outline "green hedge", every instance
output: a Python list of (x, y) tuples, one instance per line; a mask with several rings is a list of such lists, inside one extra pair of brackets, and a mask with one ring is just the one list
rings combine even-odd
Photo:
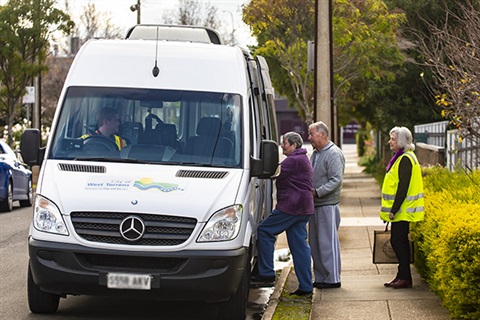
[(439, 295), (445, 308), (449, 311), (451, 317), (455, 319), (480, 319), (480, 171), (475, 171), (467, 174), (462, 172), (450, 172), (444, 168), (435, 167), (424, 169), (425, 213), (425, 220), (412, 225), (412, 237), (416, 247), (415, 265), (432, 290)]

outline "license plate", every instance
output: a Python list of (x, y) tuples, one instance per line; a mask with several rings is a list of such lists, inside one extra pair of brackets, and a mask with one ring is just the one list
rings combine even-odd
[(120, 273), (107, 273), (107, 287), (114, 289), (126, 289), (147, 290), (151, 290), (151, 275), (128, 274)]

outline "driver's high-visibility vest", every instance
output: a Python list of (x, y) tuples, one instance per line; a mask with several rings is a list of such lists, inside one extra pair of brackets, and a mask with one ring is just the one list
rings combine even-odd
[(118, 135), (114, 135), (115, 141), (116, 144), (119, 150), (121, 150), (127, 145), (126, 141), (119, 136)]
[[(115, 144), (116, 144), (118, 149), (121, 150), (125, 147), (127, 146), (127, 142), (119, 136), (114, 134), (114, 138)], [(81, 136), (81, 139), (84, 139), (94, 134), (88, 133)], [(102, 134), (98, 132), (99, 131), (97, 130), (94, 132), (98, 135)]]
[[(423, 181), (420, 166), (416, 157), (412, 151), (407, 151), (397, 159), (389, 171), (386, 173), (382, 187), (382, 206), (380, 216), (381, 219), (385, 221), (404, 221), (413, 222), (424, 220), (424, 204)], [(395, 213), (394, 220), (389, 220), (389, 214), (394, 202), (396, 193), (398, 188), (399, 178), (399, 164), (404, 157), (406, 157), (412, 162), (412, 171), (410, 183), (405, 200), (403, 202), (398, 212)]]

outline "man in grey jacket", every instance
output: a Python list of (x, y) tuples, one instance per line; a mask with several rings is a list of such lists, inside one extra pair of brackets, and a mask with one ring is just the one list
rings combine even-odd
[(338, 234), (338, 230), (340, 222), (340, 214), (339, 205), (344, 171), (345, 169), (345, 160), (343, 152), (328, 137), (329, 131), (327, 125), (320, 121), (310, 125), (308, 139), (311, 143), (314, 150), (311, 160), (313, 168), (313, 186), (312, 193), (314, 197), (315, 214), (310, 218), (309, 225), (309, 242), (311, 249), (311, 254), (313, 259), (314, 281), (313, 286), (320, 289), (337, 288), (341, 287), (341, 281), (340, 277), (341, 269), (340, 244)]

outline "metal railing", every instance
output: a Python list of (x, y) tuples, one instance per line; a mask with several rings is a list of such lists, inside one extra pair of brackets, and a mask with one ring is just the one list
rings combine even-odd
[(447, 133), (446, 166), (451, 172), (456, 168), (466, 168), (471, 170), (480, 169), (480, 139), (472, 135), (462, 138), (460, 135), (458, 130), (449, 130)]
[(422, 142), (428, 144), (433, 145), (444, 148), (445, 146), (445, 140), (448, 123), (448, 121), (443, 121), (439, 122), (417, 125), (414, 126), (414, 138), (415, 142)]
[(457, 168), (466, 168), (471, 170), (480, 169), (480, 139), (472, 135), (473, 136), (462, 137), (458, 130), (447, 130), (449, 122), (447, 121), (423, 124), (414, 126), (414, 141), (436, 146), (441, 148), (445, 148), (445, 160), (446, 166), (451, 172)]

